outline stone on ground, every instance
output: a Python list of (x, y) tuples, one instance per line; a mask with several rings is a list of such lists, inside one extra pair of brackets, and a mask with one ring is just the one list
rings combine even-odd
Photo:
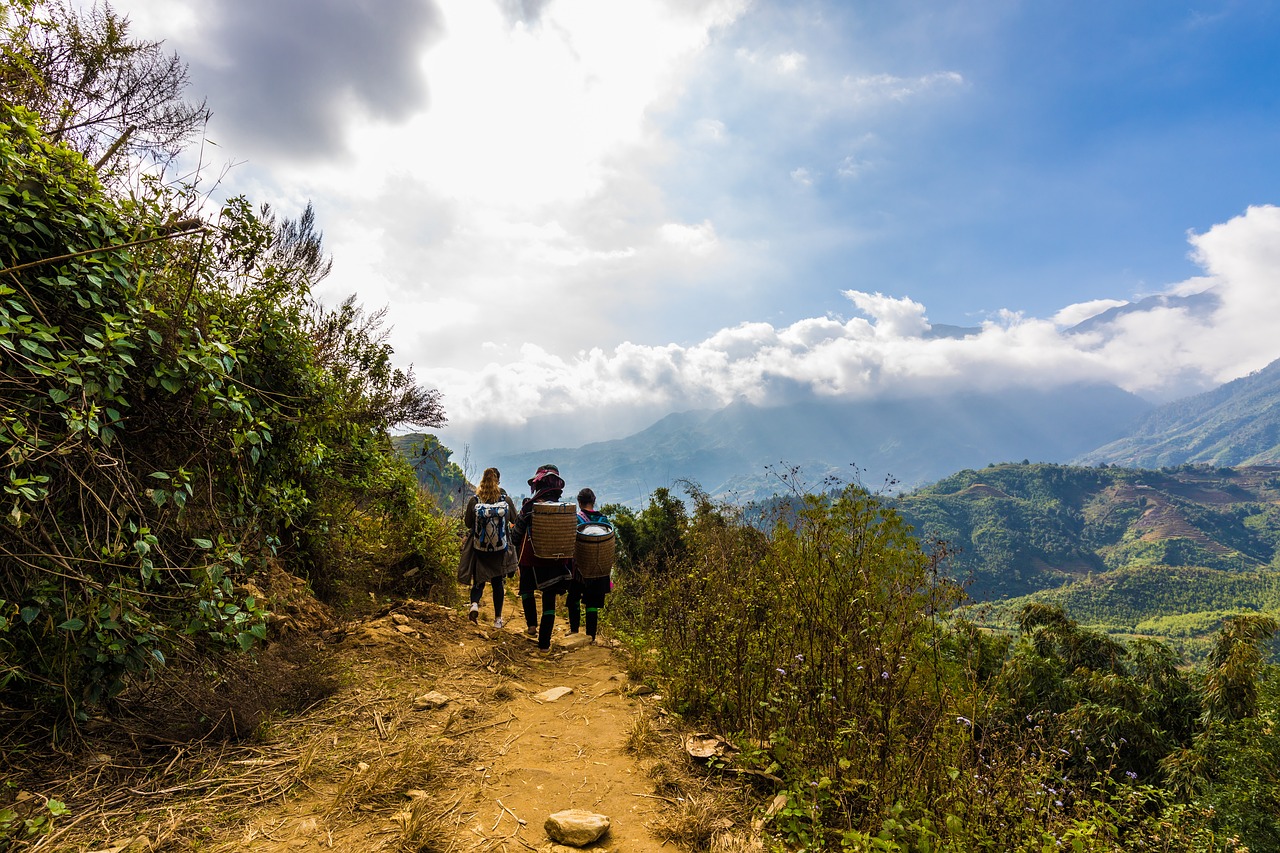
[(580, 809), (570, 809), (550, 814), (543, 827), (553, 841), (575, 847), (583, 847), (591, 844), (607, 833), (610, 827), (610, 818), (604, 815)]
[(560, 686), (549, 689), (533, 696), (534, 699), (544, 702), (551, 702), (573, 693), (573, 689), (565, 686)]
[(441, 708), (450, 701), (449, 697), (437, 691), (433, 691), (415, 698), (413, 705), (414, 708), (420, 710), (431, 710)]

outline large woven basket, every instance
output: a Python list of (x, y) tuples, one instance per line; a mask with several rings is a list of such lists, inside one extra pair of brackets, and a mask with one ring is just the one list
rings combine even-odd
[(537, 502), (532, 505), (532, 543), (534, 556), (546, 559), (567, 559), (574, 558), (577, 530), (576, 504), (567, 502)]
[(614, 530), (610, 525), (599, 522), (592, 522), (578, 527), (575, 555), (575, 566), (582, 578), (599, 578), (609, 576), (614, 565), (616, 548)]

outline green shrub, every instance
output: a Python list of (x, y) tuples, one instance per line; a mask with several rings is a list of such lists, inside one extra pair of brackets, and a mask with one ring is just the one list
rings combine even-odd
[(392, 588), (392, 577), (427, 592), (446, 576), (453, 539), (420, 493), (409, 468), (393, 451), (386, 431), (399, 422), (437, 425), (443, 420), (437, 393), (418, 388), (411, 372), (394, 368), (378, 313), (368, 317), (350, 300), (331, 312), (314, 303), (310, 288), (328, 269), (310, 207), (298, 221), (281, 220), (236, 198), (201, 232), (184, 214), (196, 197), (146, 182), (127, 200), (110, 197), (80, 155), (47, 141), (30, 112), (0, 104), (0, 204), (7, 227), (0, 231), (0, 348), (5, 380), (0, 386), (0, 480), (4, 488), (0, 546), (0, 695), (11, 708), (59, 709), (80, 716), (172, 658), (248, 649), (266, 637), (267, 612), (244, 584), (272, 561), (309, 577), (315, 588)]

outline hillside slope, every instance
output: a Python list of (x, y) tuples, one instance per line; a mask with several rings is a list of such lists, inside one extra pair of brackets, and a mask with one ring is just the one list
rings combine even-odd
[(1076, 462), (1087, 465), (1105, 463), (1148, 468), (1195, 463), (1231, 466), (1280, 462), (1280, 359), (1260, 371), (1225, 384), (1214, 390), (1159, 407), (1140, 419), (1132, 433), (1078, 457)]
[(959, 552), (950, 560), (952, 575), (971, 581), (971, 595), (978, 600), (998, 599), (1051, 589), (1098, 574), (1138, 566), (1197, 567), (1224, 572), (1275, 570), (1276, 550), (1280, 542), (1280, 466), (1228, 469), (1188, 466), (1160, 471), (1130, 469), (1011, 464), (962, 471), (896, 501), (898, 508), (921, 537), (946, 541)]

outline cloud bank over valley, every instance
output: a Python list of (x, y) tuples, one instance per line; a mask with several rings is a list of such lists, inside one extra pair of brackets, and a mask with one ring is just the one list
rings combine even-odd
[(765, 406), (802, 398), (863, 399), (874, 397), (915, 397), (1018, 387), (1046, 388), (1083, 382), (1109, 382), (1156, 403), (1195, 393), (1263, 367), (1280, 355), (1273, 317), (1280, 316), (1280, 207), (1258, 207), (1190, 239), (1193, 257), (1205, 272), (1141, 302), (1098, 300), (1066, 306), (1047, 319), (1004, 311), (954, 336), (935, 333), (923, 305), (911, 298), (844, 290), (845, 310), (780, 326), (754, 321), (723, 329), (689, 346), (621, 344), (607, 351), (598, 347), (564, 358), (530, 342), (517, 361), (428, 374), (453, 402), (450, 416), (463, 426), (486, 420), (518, 425), (533, 416), (560, 415), (616, 407), (634, 422), (652, 412), (723, 406), (739, 398)]
[(182, 162), (214, 200), (240, 193), (293, 217), (312, 201), (335, 267), (316, 294), (333, 306), (353, 292), (369, 311), (387, 307), (397, 358), (444, 395), (451, 447), (488, 433), (507, 450), (621, 435), (675, 411), (746, 401), (848, 400), (1080, 382), (1110, 382), (1157, 403), (1233, 379), (1280, 357), (1274, 326), (1280, 266), (1280, 161), (1277, 157), (1280, 17), (1265, 0), (1241, 0), (1206, 16), (1163, 4), (1120, 6), (1100, 0), (1054, 6), (955, 0), (919, 6), (825, 0), (642, 0), (614, 5), (585, 0), (284, 0), (264, 6), (237, 0), (116, 0), (137, 35), (161, 40), (190, 63), (191, 91), (214, 111), (203, 141)]

